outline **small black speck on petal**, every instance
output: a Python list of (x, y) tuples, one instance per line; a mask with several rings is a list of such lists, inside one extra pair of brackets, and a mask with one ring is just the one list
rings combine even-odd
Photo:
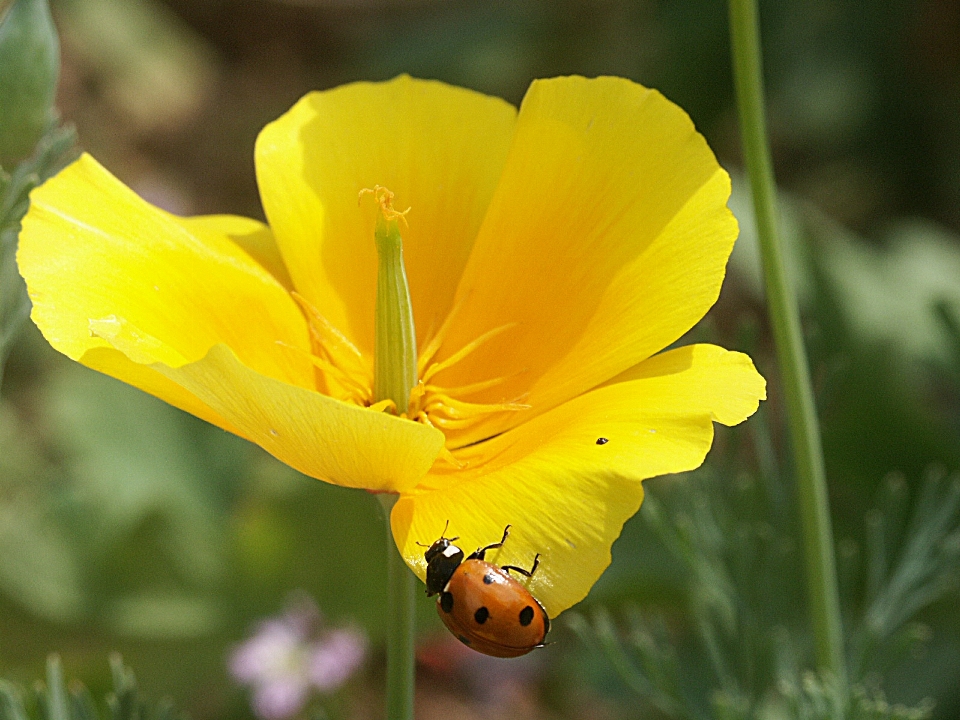
[(603, 445), (609, 442), (609, 439), (605, 437), (601, 437), (596, 440), (596, 444), (599, 445)]
[(453, 595), (449, 592), (442, 592), (440, 599), (440, 605), (444, 612), (449, 613), (452, 611), (454, 604), (454, 599)]

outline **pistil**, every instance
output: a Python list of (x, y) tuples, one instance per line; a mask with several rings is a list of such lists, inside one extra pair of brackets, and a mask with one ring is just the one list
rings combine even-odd
[(411, 392), (417, 382), (417, 347), (412, 307), (404, 263), (400, 222), (406, 224), (405, 214), (409, 211), (397, 212), (392, 205), (394, 194), (385, 188), (378, 186), (361, 191), (361, 199), (365, 194), (372, 193), (380, 205), (374, 233), (378, 257), (377, 292), (376, 296), (373, 395), (374, 402), (392, 401), (398, 414), (406, 414)]

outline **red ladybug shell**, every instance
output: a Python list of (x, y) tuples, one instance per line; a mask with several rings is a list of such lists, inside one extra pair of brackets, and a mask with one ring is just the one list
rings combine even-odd
[(544, 609), (525, 587), (497, 565), (479, 559), (467, 559), (458, 566), (438, 598), (437, 611), (445, 625), (459, 640), (473, 649), (488, 655), (505, 658), (524, 655), (542, 644), (549, 628), (549, 619)]

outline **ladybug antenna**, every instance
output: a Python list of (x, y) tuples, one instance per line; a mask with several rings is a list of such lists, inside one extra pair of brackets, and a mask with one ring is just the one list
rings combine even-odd
[[(449, 526), (449, 520), (447, 520), (443, 533), (442, 538), (444, 537)], [(449, 542), (452, 542), (457, 540), (461, 537), (459, 536), (454, 536), (456, 537), (446, 538)]]
[[(449, 518), (446, 522), (443, 532), (441, 533), (440, 540), (444, 540), (445, 539), (451, 542), (459, 539), (459, 536), (448, 538), (444, 537), (449, 526)], [(432, 547), (432, 545), (420, 543), (418, 540), (414, 543), (420, 547), (427, 548)]]

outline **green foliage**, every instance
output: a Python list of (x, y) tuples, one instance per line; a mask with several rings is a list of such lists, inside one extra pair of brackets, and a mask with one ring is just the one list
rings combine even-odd
[(54, 117), (53, 104), (59, 73), (59, 43), (47, 0), (16, 0), (0, 24), (0, 97), (3, 101), (0, 105), (0, 166), (8, 168), (32, 153), (35, 145), (47, 131)]
[(583, 642), (606, 661), (625, 686), (667, 716), (695, 720), (704, 718), (757, 719), (787, 718), (816, 720), (836, 717), (835, 708), (842, 708), (845, 717), (857, 720), (924, 720), (933, 712), (930, 700), (913, 707), (889, 704), (875, 683), (930, 638), (930, 630), (916, 622), (920, 612), (954, 592), (960, 572), (960, 479), (931, 468), (913, 503), (906, 482), (899, 476), (888, 477), (865, 521), (865, 560), (850, 540), (842, 547), (849, 671), (853, 687), (846, 694), (828, 679), (804, 671), (812, 662), (802, 606), (792, 600), (800, 594), (798, 558), (789, 530), (768, 485), (744, 475), (731, 487), (707, 468), (646, 500), (643, 519), (682, 570), (686, 591), (684, 612), (628, 606), (617, 618), (602, 606), (588, 615), (573, 615), (567, 622)]
[(932, 716), (933, 703), (927, 699), (915, 707), (889, 703), (880, 691), (869, 692), (861, 686), (855, 686), (847, 697), (839, 697), (834, 683), (807, 672), (799, 682), (783, 681), (778, 689), (781, 708), (766, 714), (770, 717), (784, 717), (799, 720), (826, 720), (835, 717), (834, 708), (841, 707), (846, 720), (926, 720)]
[[(302, 588), (315, 596), (326, 614), (335, 619), (350, 615), (376, 637), (383, 622), (378, 606), (366, 600), (382, 590), (385, 545), (373, 496), (309, 480), (273, 460), (258, 448), (106, 376), (65, 361), (59, 363), (34, 401), (35, 427), (7, 403), (0, 426), (0, 591), (37, 616), (56, 622), (79, 622), (127, 638), (186, 641), (225, 632), (217, 642), (235, 641), (255, 618), (276, 612), (291, 589)], [(222, 648), (207, 651), (218, 668), (222, 666)], [(39, 426), (45, 431), (45, 442), (39, 445), (31, 434)], [(357, 538), (364, 538), (365, 552), (356, 552)], [(0, 637), (4, 632), (4, 614), (0, 610)], [(23, 335), (40, 342), (35, 330)], [(429, 614), (433, 605), (423, 598)]]
[[(906, 517), (910, 502), (908, 485), (900, 475), (891, 474), (881, 486), (877, 506), (868, 512), (865, 519), (866, 530), (862, 614), (852, 626), (850, 656), (851, 670), (855, 677), (864, 677), (869, 671), (882, 672), (930, 633), (911, 622), (923, 609), (956, 590), (960, 576), (960, 478), (948, 476), (939, 468), (930, 468), (907, 521)], [(855, 550), (848, 545), (848, 555), (855, 555)]]
[[(59, 42), (46, 0), (16, 0), (0, 23), (0, 172), (0, 384), (4, 365), (14, 338), (29, 314), (30, 306), (24, 284), (16, 265), (16, 249), (21, 220), (28, 210), (30, 191), (56, 172), (72, 158), (76, 135), (72, 129), (59, 128), (57, 115), (53, 105), (59, 70)], [(14, 168), (8, 175), (4, 168)]]
[(72, 128), (58, 128), (55, 123), (49, 125), (48, 130), (37, 146), (33, 156), (16, 167), (12, 174), (8, 175), (0, 167), (0, 382), (4, 363), (15, 336), (31, 311), (25, 287), (16, 265), (16, 249), (21, 220), (29, 208), (29, 194), (32, 189), (54, 174), (72, 158), (76, 137)]
[(181, 720), (182, 716), (168, 700), (153, 704), (143, 701), (139, 696), (137, 682), (132, 670), (125, 666), (119, 655), (112, 656), (110, 660), (114, 690), (106, 699), (107, 713), (101, 713), (87, 689), (81, 684), (75, 681), (66, 686), (60, 661), (56, 655), (51, 655), (47, 662), (46, 684), (38, 683), (31, 698), (32, 702), (25, 703), (21, 692), (11, 683), (0, 680), (0, 720)]

